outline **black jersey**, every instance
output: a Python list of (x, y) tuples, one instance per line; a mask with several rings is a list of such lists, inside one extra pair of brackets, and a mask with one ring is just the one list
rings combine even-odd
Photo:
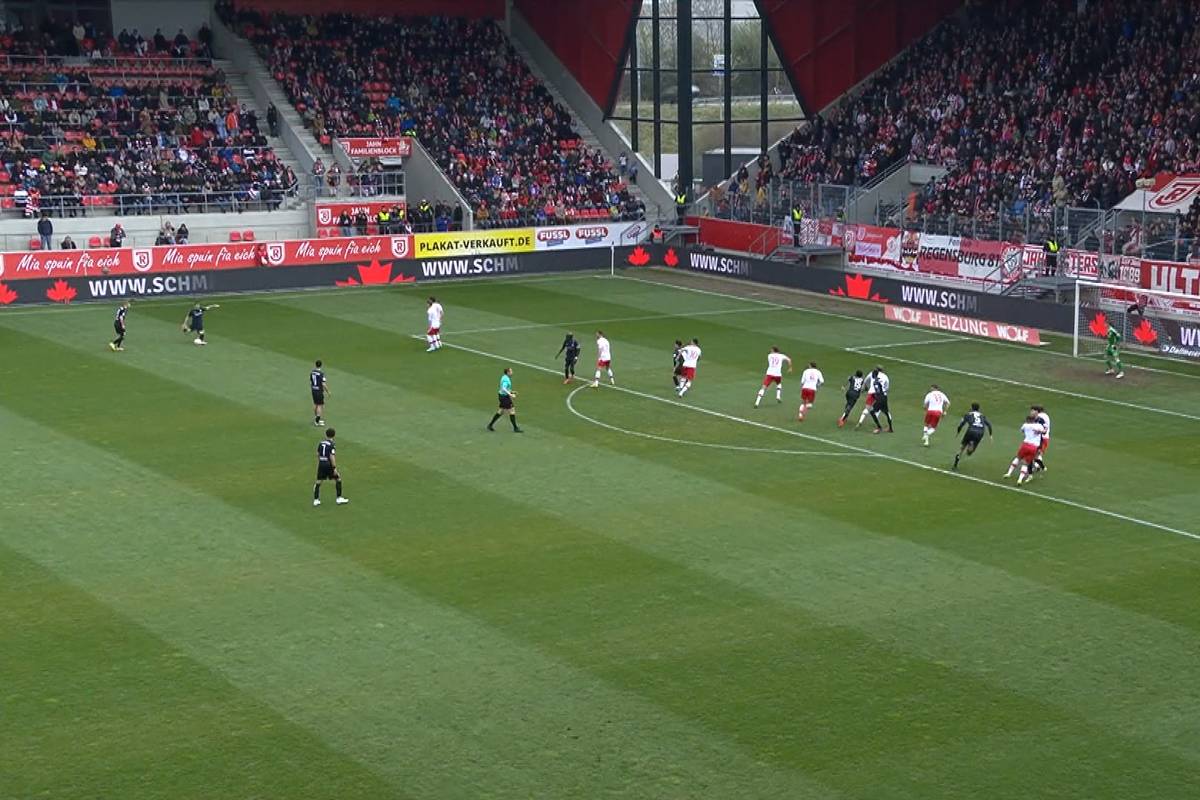
[(125, 306), (118, 307), (114, 321), (117, 325), (122, 327), (125, 325), (128, 308)]
[(682, 368), (684, 364), (684, 356), (682, 352), (682, 347), (676, 346), (673, 351), (673, 367), (677, 369)]
[(191, 309), (188, 313), (191, 330), (199, 331), (204, 329), (204, 309), (201, 307)]
[(335, 445), (333, 441), (329, 439), (324, 439), (318, 445), (317, 452), (318, 462), (326, 464), (331, 463), (335, 453)]
[(560, 354), (565, 354), (565, 360), (569, 363), (577, 361), (581, 351), (581, 345), (579, 341), (572, 336), (567, 336), (560, 347)]
[(325, 386), (325, 375), (321, 369), (313, 369), (310, 373), (310, 387), (313, 392), (319, 392), (324, 390)]
[(980, 411), (970, 411), (963, 417), (958, 426), (958, 431), (962, 431), (965, 426), (968, 430), (968, 433), (975, 435), (982, 436), (985, 430), (990, 436), (992, 433), (992, 426), (985, 416)]
[(860, 395), (866, 382), (864, 377), (852, 375), (848, 379), (846, 390), (846, 397), (857, 399)]

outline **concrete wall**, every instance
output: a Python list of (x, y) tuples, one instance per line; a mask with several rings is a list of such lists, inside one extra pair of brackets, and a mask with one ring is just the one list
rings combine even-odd
[(404, 162), (405, 180), (405, 193), (410, 209), (419, 204), (422, 199), (427, 199), (432, 203), (439, 199), (460, 203), (464, 210), (464, 229), (474, 228), (473, 215), (470, 205), (458, 192), (420, 142), (414, 139), (413, 155)]
[(168, 39), (172, 38), (181, 27), (189, 37), (194, 38), (203, 23), (212, 24), (212, 0), (171, 0), (167, 3), (160, 0), (112, 0), (111, 7), (114, 33), (125, 29), (136, 29), (149, 40), (156, 28), (161, 28)]
[[(634, 156), (629, 144), (616, 128), (605, 120), (601, 109), (538, 36), (517, 9), (510, 10), (510, 35), (530, 53), (543, 73), (552, 79), (555, 87), (567, 101), (581, 122), (595, 134), (603, 148), (611, 154), (627, 151)], [(652, 166), (638, 154), (639, 164), (638, 188), (644, 193), (648, 205), (656, 205), (667, 214), (673, 216), (673, 200), (668, 189), (654, 177)]]

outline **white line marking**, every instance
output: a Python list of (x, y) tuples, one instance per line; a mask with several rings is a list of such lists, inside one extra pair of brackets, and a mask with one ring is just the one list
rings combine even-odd
[[(998, 377), (868, 352), (872, 347), (865, 346), (858, 348), (852, 347), (842, 348), (847, 351), (897, 362), (960, 374), (981, 379), (989, 380), (1112, 405), (1199, 421), (1200, 417), (1182, 412), (1137, 404), (1085, 394), (1069, 390), (1051, 388)], [(910, 327), (899, 324), (824, 311), (795, 307), (761, 300), (744, 298), (705, 290), (636, 278), (621, 276), (625, 280), (630, 280), (678, 290), (723, 297), (733, 300), (743, 300), (777, 308), (789, 308), (796, 311), (897, 328), (911, 331)], [(1030, 349), (1026, 346), (994, 341), (987, 339), (967, 337), (966, 340), (988, 344), (1017, 347), (1032, 353), (1058, 355), (1072, 359), (1070, 355)], [(948, 334), (930, 341), (937, 344), (943, 341), (961, 341), (965, 338)]]
[(843, 457), (874, 457), (874, 454), (859, 453), (846, 451), (838, 452), (776, 449), (703, 442), (675, 438), (622, 428), (588, 416), (577, 409), (574, 404), (574, 398), (580, 392), (590, 387), (586, 383), (577, 387), (567, 395), (566, 404), (569, 411), (577, 417), (602, 428), (627, 435), (666, 443), (732, 451), (787, 455)]
[(952, 339), (944, 338), (932, 339), (900, 342), (884, 344), (875, 344), (859, 348), (843, 348), (847, 350), (868, 349), (874, 350), (879, 349), (902, 347), (910, 346), (955, 343), (972, 340), (967, 337), (956, 337)]
[[(779, 427), (619, 386), (604, 386), (605, 389), (617, 391), (711, 416), (832, 446), (935, 473), (1073, 508), (1128, 523), (1162, 531), (1195, 540), (1200, 540), (1200, 533), (1193, 532), (1138, 518), (1064, 498), (1045, 494), (1036, 494), (1028, 490), (1011, 485), (998, 483), (967, 474), (932, 466), (900, 457), (877, 452), (861, 447), (794, 430)], [(558, 375), (557, 370), (461, 345), (445, 342), (444, 346), (490, 359), (519, 365), (533, 370)], [(413, 339), (422, 340), (423, 336), (412, 336)]]
[(889, 361), (972, 377), (977, 379), (991, 381), (1056, 394), (1142, 411), (1151, 412), (1193, 420), (1200, 421), (1200, 416), (1177, 411), (1084, 394), (1076, 391), (1049, 387), (940, 365), (871, 352), (868, 348), (851, 348), (843, 349), (860, 355), (884, 359)]
[(746, 309), (742, 308), (671, 314), (659, 314), (600, 319), (581, 320), (547, 323), (533, 323), (507, 326), (449, 331), (453, 335), (460, 335), (554, 328), (568, 328), (586, 325), (625, 322), (660, 320), (676, 318), (685, 319), (700, 317), (752, 313), (771, 313), (758, 309)]

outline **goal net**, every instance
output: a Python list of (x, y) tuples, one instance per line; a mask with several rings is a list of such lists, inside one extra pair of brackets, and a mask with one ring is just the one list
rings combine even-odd
[(1190, 347), (1195, 343), (1176, 340), (1200, 326), (1200, 299), (1124, 285), (1079, 280), (1075, 284), (1074, 307), (1073, 355), (1080, 357), (1096, 356), (1104, 352), (1109, 325), (1121, 333), (1123, 346), (1143, 347), (1169, 353), (1177, 349)]

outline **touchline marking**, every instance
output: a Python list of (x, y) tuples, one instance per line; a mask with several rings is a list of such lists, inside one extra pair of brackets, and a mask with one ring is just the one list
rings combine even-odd
[(1200, 421), (1200, 416), (1177, 411), (1084, 394), (1074, 391), (1043, 386), (1001, 377), (924, 362), (871, 352), (869, 348), (844, 348), (846, 351), (869, 357), (885, 358), (889, 361), (962, 375), (979, 379), (1002, 383), (1054, 394), (1063, 395), (1143, 411), (1169, 415), (1196, 421)]
[(589, 388), (586, 383), (577, 387), (567, 395), (566, 404), (569, 411), (577, 417), (602, 428), (627, 435), (673, 444), (734, 451), (786, 455), (842, 457), (874, 457), (874, 454), (868, 454), (846, 451), (839, 452), (775, 449), (714, 443), (708, 443), (669, 437), (622, 428), (588, 416), (577, 409), (574, 404), (574, 398), (579, 392)]
[(725, 309), (718, 310), (671, 314), (659, 314), (598, 319), (581, 320), (547, 323), (534, 323), (497, 327), (460, 330), (453, 330), (451, 334), (460, 335), (541, 329), (546, 328), (568, 328), (586, 325), (641, 321), (661, 320), (677, 318), (686, 319), (711, 316), (753, 313), (770, 313), (757, 309)]
[[(783, 304), (766, 300), (678, 285), (671, 283), (617, 274), (616, 278), (660, 287), (718, 297), (771, 307), (897, 329), (912, 331), (912, 327), (903, 324), (827, 311)], [(1062, 358), (1074, 359), (1070, 354), (1049, 350), (1033, 350), (1027, 345), (998, 341), (984, 338), (966, 337), (956, 337), (948, 333), (944, 338), (951, 340), (963, 339), (989, 345), (1025, 350)], [(1166, 374), (1191, 379), (1200, 379), (1200, 375), (1129, 364), (1129, 368)], [(1170, 361), (1183, 364), (1188, 363), (1158, 355), (1135, 352), (1136, 356)], [(704, 276), (719, 281), (721, 276)], [(800, 296), (823, 296), (804, 293)], [(1053, 335), (1068, 335), (1053, 331)]]
[[(998, 483), (971, 475), (933, 466), (814, 435), (779, 427), (619, 386), (603, 386), (603, 388), (686, 409), (718, 418), (817, 442), (919, 469), (1026, 496), (1129, 523), (1200, 541), (1200, 533), (1193, 532), (1138, 518), (1068, 499), (1046, 494), (1039, 494), (1008, 484)], [(444, 346), (490, 359), (519, 365), (537, 371), (558, 375), (558, 370), (461, 345), (445, 342)], [(412, 335), (412, 339), (423, 340), (424, 336)], [(585, 378), (575, 379), (587, 382)]]

